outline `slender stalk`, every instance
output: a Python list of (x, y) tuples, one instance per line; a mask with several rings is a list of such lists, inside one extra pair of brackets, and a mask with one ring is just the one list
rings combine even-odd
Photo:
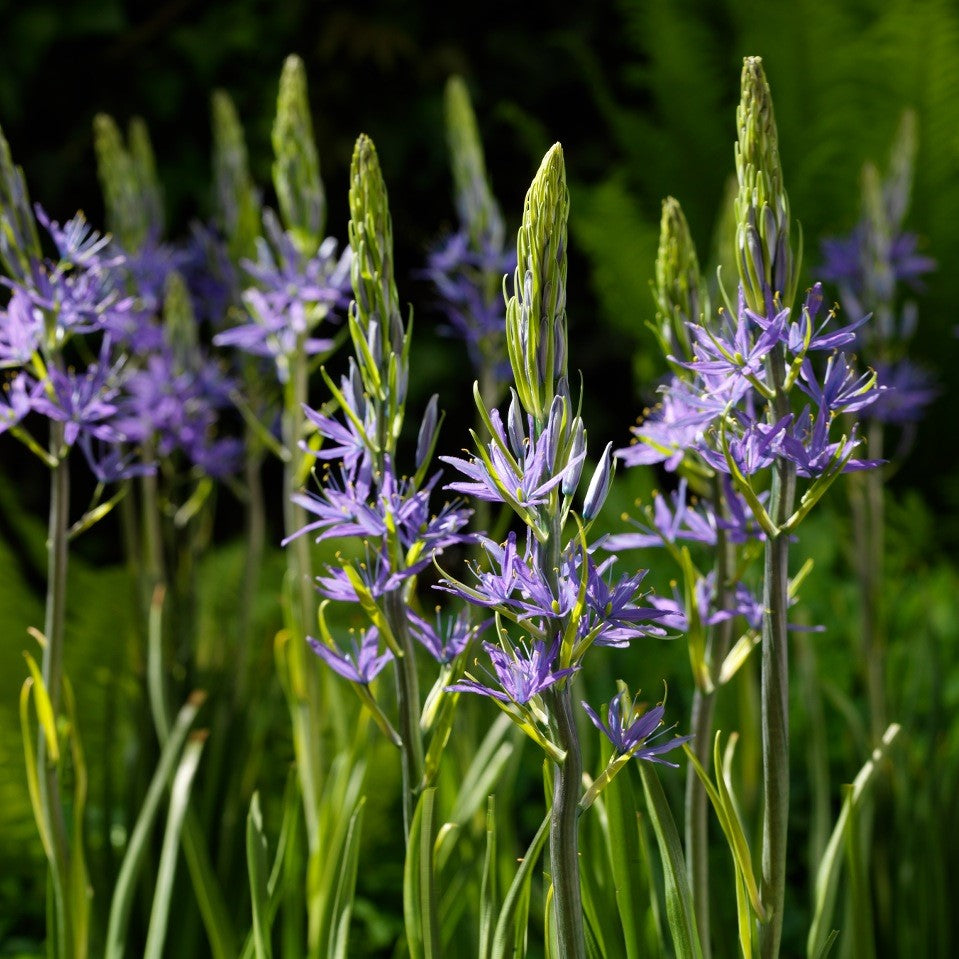
[[(550, 864), (554, 895), (554, 908), (559, 954), (566, 959), (586, 959), (579, 867), (578, 834), (579, 803), (582, 791), (582, 758), (578, 734), (574, 720), (569, 677), (561, 686), (554, 687), (550, 694), (551, 716), (557, 743), (566, 753), (563, 763), (553, 763), (553, 794), (550, 815)], [(558, 576), (562, 533), (554, 495), (549, 503), (553, 509), (550, 534), (541, 552), (541, 567), (554, 594), (558, 595)]]
[[(884, 501), (884, 477), (881, 469), (867, 470), (854, 478), (857, 482), (851, 485), (854, 532), (856, 540), (857, 571), (861, 596), (862, 623), (861, 652), (865, 683), (869, 705), (871, 739), (874, 744), (879, 742), (887, 726), (884, 685), (885, 633), (883, 609)], [(883, 424), (874, 419), (869, 424), (867, 434), (868, 458), (881, 459), (883, 455)]]
[(560, 955), (566, 959), (586, 959), (579, 867), (578, 834), (578, 812), (582, 789), (582, 757), (572, 709), (570, 690), (568, 682), (560, 689), (555, 689), (552, 694), (552, 714), (558, 745), (567, 752), (563, 764), (554, 764), (553, 800), (550, 815), (550, 860), (554, 897), (554, 914)]
[[(708, 814), (707, 793), (694, 769), (690, 767), (687, 773), (685, 798), (686, 846), (691, 888), (704, 959), (711, 956), (710, 934)], [(709, 770), (711, 765), (716, 692), (715, 686), (708, 691), (697, 685), (694, 691), (690, 724), (693, 750), (704, 769)], [(732, 620), (725, 620), (710, 631), (705, 650), (705, 664), (711, 681), (715, 683), (718, 671), (729, 650), (732, 637)], [(716, 609), (722, 609), (726, 607), (733, 548), (723, 530), (717, 531), (716, 561)], [(713, 501), (718, 514), (724, 503), (720, 478), (715, 476), (713, 483)]]
[[(46, 641), (42, 656), (42, 675), (55, 717), (59, 715), (63, 674), (65, 613), (68, 561), (69, 471), (67, 459), (61, 457), (63, 441), (63, 425), (52, 420), (50, 436), (50, 453), (57, 462), (51, 471), (51, 479), (47, 552), (47, 585), (44, 634)], [(60, 790), (59, 767), (49, 760), (47, 744), (42, 726), (38, 733), (37, 760), (39, 772), (40, 803), (52, 842), (49, 860), (56, 920), (56, 940), (59, 956), (71, 956), (84, 945), (75, 942), (71, 908), (68, 899), (70, 852)]]
[(263, 454), (251, 429), (247, 429), (246, 452), (244, 467), (245, 486), (247, 491), (244, 590), (240, 615), (240, 632), (235, 666), (234, 707), (239, 708), (246, 703), (250, 677), (250, 655), (254, 642), (253, 633), (255, 625), (255, 601), (258, 594), (263, 558), (266, 528), (262, 479)]
[(386, 601), (386, 612), (390, 628), (403, 652), (402, 656), (397, 658), (395, 671), (397, 698), (399, 733), (402, 741), (401, 758), (402, 770), (404, 834), (408, 840), (418, 791), (423, 781), (424, 769), (423, 745), (419, 727), (420, 700), (413, 644), (409, 631), (404, 599), (399, 589), (388, 594)]
[[(763, 776), (762, 901), (769, 917), (761, 932), (761, 954), (764, 959), (776, 959), (779, 954), (784, 909), (789, 798), (789, 696), (787, 627), (789, 534), (779, 533), (766, 539), (764, 558), (763, 602), (764, 608), (761, 642), (761, 697)], [(778, 528), (791, 515), (795, 489), (795, 465), (780, 459), (773, 468), (770, 496), (770, 516)], [(783, 395), (784, 367), (783, 351), (780, 346), (770, 355), (768, 380), (777, 392), (772, 405), (769, 416), (779, 418), (788, 412), (788, 399)]]
[[(319, 710), (317, 672), (312, 657), (307, 655), (306, 632), (313, 613), (313, 596), (309, 540), (300, 535), (290, 545), (287, 556), (292, 598), (291, 618), (295, 632), (289, 645), (290, 673), (294, 699), (290, 704), (294, 729), (294, 745), (311, 854), (318, 852), (322, 756), (320, 741), (321, 718)], [(301, 459), (298, 444), (301, 437), (302, 407), (307, 398), (307, 376), (305, 351), (302, 342), (293, 357), (281, 421), (283, 444), (289, 455), (284, 465), (284, 524), (286, 536), (292, 535), (306, 524), (305, 512), (290, 498), (298, 487), (298, 472)]]

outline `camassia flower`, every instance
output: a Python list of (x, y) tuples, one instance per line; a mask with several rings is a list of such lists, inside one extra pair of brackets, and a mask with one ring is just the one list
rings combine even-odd
[(529, 647), (522, 645), (506, 649), (488, 642), (482, 644), (492, 663), (495, 673), (489, 675), (493, 685), (487, 685), (469, 677), (449, 686), (448, 691), (473, 692), (505, 702), (512, 702), (522, 705), (527, 703), (535, 696), (574, 673), (577, 667), (555, 669), (555, 661), (559, 648), (558, 638), (549, 648), (543, 640), (532, 643)]
[(444, 488), (483, 500), (509, 504), (522, 514), (547, 502), (552, 491), (574, 478), (578, 480), (586, 453), (585, 446), (565, 462), (556, 462), (560, 425), (558, 417), (551, 416), (546, 427), (538, 437), (534, 434), (531, 416), (528, 421), (529, 436), (523, 431), (514, 396), (511, 406), (510, 429), (506, 431), (498, 411), (494, 409), (490, 414), (493, 438), (485, 448), (477, 441), (479, 456), (468, 461), (458, 457), (441, 456), (440, 460), (450, 464), (469, 478), (470, 482), (457, 481), (449, 484)]
[(660, 757), (687, 742), (693, 737), (687, 735), (656, 742), (673, 730), (674, 726), (661, 729), (665, 707), (661, 704), (643, 713), (636, 701), (624, 702), (628, 694), (623, 690), (612, 698), (607, 708), (607, 722), (603, 722), (597, 714), (586, 702), (582, 702), (583, 707), (592, 722), (612, 743), (618, 754), (629, 755), (639, 759), (676, 767), (677, 764)]
[(353, 682), (367, 686), (395, 656), (388, 648), (383, 653), (379, 653), (379, 632), (375, 626), (363, 631), (358, 643), (354, 633), (351, 637), (351, 649), (345, 652), (333, 649), (313, 637), (308, 637), (308, 642), (315, 653), (332, 669), (341, 676)]

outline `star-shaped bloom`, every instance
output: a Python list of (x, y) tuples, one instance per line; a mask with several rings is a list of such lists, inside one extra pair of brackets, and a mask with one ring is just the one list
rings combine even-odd
[(496, 674), (489, 677), (496, 685), (485, 685), (473, 679), (462, 680), (448, 687), (450, 691), (472, 692), (495, 698), (503, 702), (514, 702), (521, 705), (576, 671), (575, 667), (554, 670), (555, 659), (559, 649), (558, 639), (548, 650), (545, 641), (537, 641), (530, 647), (520, 645), (508, 651), (492, 643), (484, 642), (483, 647), (489, 656)]
[(681, 736), (663, 741), (653, 742), (670, 732), (675, 726), (659, 730), (663, 722), (664, 706), (660, 704), (643, 713), (635, 700), (624, 703), (628, 695), (624, 690), (612, 698), (607, 708), (607, 722), (603, 722), (594, 710), (584, 701), (582, 705), (593, 724), (610, 740), (619, 755), (628, 754), (639, 759), (676, 767), (679, 765), (661, 757), (691, 739), (691, 736)]
[(331, 668), (341, 676), (353, 682), (367, 686), (395, 656), (388, 648), (380, 655), (379, 650), (379, 633), (375, 626), (362, 632), (359, 643), (354, 634), (351, 638), (351, 650), (345, 651), (335, 650), (312, 637), (308, 637), (308, 642), (315, 653)]

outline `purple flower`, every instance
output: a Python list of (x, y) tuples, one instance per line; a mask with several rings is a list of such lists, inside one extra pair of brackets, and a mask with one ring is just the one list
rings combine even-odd
[(355, 562), (338, 553), (336, 555), (338, 566), (326, 566), (326, 575), (317, 575), (316, 580), (318, 592), (326, 598), (355, 604), (360, 601), (353, 584), (345, 570), (347, 566), (357, 575), (366, 590), (376, 599), (400, 587), (406, 578), (410, 575), (409, 571), (394, 572), (389, 559), (380, 552), (372, 552), (367, 545), (363, 561)]
[(288, 379), (290, 359), (301, 347), (310, 355), (329, 350), (333, 344), (332, 338), (309, 336), (322, 320), (329, 318), (332, 309), (346, 305), (346, 291), (349, 285), (349, 249), (337, 256), (335, 239), (326, 238), (312, 257), (304, 259), (290, 236), (283, 233), (274, 215), (264, 214), (264, 225), (271, 242), (261, 239), (257, 242), (258, 258), (255, 263), (247, 261), (243, 265), (257, 285), (245, 291), (241, 296), (252, 321), (221, 332), (214, 337), (214, 344), (233, 346), (251, 354), (271, 358), (275, 361), (281, 381)]
[(678, 747), (693, 737), (687, 736), (677, 737), (657, 743), (652, 742), (671, 731), (675, 726), (657, 731), (662, 724), (664, 705), (658, 705), (644, 713), (634, 701), (624, 709), (623, 701), (627, 695), (624, 690), (612, 698), (607, 708), (607, 723), (603, 722), (592, 708), (583, 701), (582, 706), (593, 723), (612, 743), (618, 754), (629, 754), (639, 759), (677, 767), (676, 763), (660, 758), (664, 754)]
[(34, 398), (43, 387), (21, 370), (13, 378), (4, 382), (0, 396), (0, 433), (4, 432), (18, 424), (33, 408)]
[(901, 360), (894, 363), (877, 365), (877, 381), (881, 389), (875, 401), (868, 409), (866, 415), (870, 418), (884, 422), (901, 424), (914, 422), (921, 418), (924, 410), (941, 392), (932, 374), (924, 368), (908, 360)]
[(450, 236), (428, 254), (427, 266), (421, 274), (432, 281), (439, 295), (439, 305), (447, 320), (449, 331), (463, 339), (467, 346), (472, 363), (478, 371), (491, 368), (500, 382), (507, 383), (510, 378), (509, 366), (505, 359), (505, 309), (502, 290), (503, 277), (512, 275), (516, 266), (515, 250), (505, 251), (498, 245), (486, 241), (479, 250), (471, 248), (468, 233), (461, 231)]
[(51, 419), (64, 423), (64, 443), (71, 447), (83, 432), (106, 442), (117, 442), (125, 438), (113, 423), (118, 408), (115, 402), (119, 391), (118, 374), (123, 361), (110, 365), (109, 360), (110, 341), (105, 338), (98, 361), (80, 374), (51, 367), (48, 372), (49, 391), (40, 392), (33, 398), (32, 406), (35, 411)]
[(198, 353), (191, 358), (192, 368), (186, 368), (166, 345), (145, 359), (145, 364), (126, 378), (115, 424), (128, 440), (139, 443), (152, 441), (158, 455), (167, 458), (180, 449), (192, 462), (215, 468), (211, 475), (226, 475), (228, 463), (236, 464), (231, 451), (233, 440), (227, 445), (214, 437), (218, 409), (226, 406), (230, 386), (217, 369)]
[[(592, 635), (596, 645), (623, 648), (633, 639), (643, 636), (663, 636), (666, 632), (657, 624), (663, 617), (655, 607), (639, 605), (636, 600), (646, 595), (640, 592), (640, 586), (648, 571), (640, 570), (631, 575), (625, 575), (614, 581), (605, 575), (615, 561), (614, 556), (599, 564), (595, 564), (587, 553), (584, 561), (588, 563), (586, 589), (586, 612), (578, 630), (580, 636)], [(571, 582), (576, 585), (578, 577)]]
[(544, 641), (538, 641), (528, 648), (525, 644), (507, 651), (486, 641), (482, 645), (491, 660), (496, 675), (489, 675), (499, 688), (485, 685), (473, 679), (466, 679), (447, 687), (449, 691), (473, 692), (498, 699), (503, 702), (514, 702), (521, 705), (576, 671), (574, 667), (555, 670), (553, 666), (559, 647), (558, 638), (548, 650)]
[(293, 501), (318, 518), (285, 539), (283, 545), (300, 535), (316, 533), (316, 542), (333, 537), (353, 536), (381, 540), (386, 550), (388, 537), (394, 537), (404, 555), (404, 566), (395, 571), (404, 578), (419, 572), (447, 547), (466, 542), (471, 538), (460, 533), (472, 512), (447, 502), (437, 513), (431, 513), (429, 503), (431, 491), (440, 477), (437, 473), (421, 490), (414, 490), (410, 481), (396, 479), (391, 463), (387, 462), (375, 480), (366, 475), (366, 471), (356, 465), (351, 469), (341, 466), (338, 480), (327, 476), (326, 483), (318, 494), (310, 492), (293, 495)]
[(769, 352), (782, 340), (789, 316), (789, 309), (784, 309), (767, 319), (759, 316), (746, 306), (742, 288), (740, 286), (737, 316), (734, 324), (726, 311), (719, 329), (692, 324), (689, 328), (693, 338), (694, 361), (680, 364), (693, 371), (717, 379), (716, 388), (710, 392), (726, 395), (727, 400), (737, 398), (745, 387), (743, 380), (751, 377), (760, 380), (764, 378), (764, 361)]
[(834, 354), (829, 357), (822, 383), (818, 381), (812, 364), (808, 358), (802, 362), (799, 386), (817, 405), (831, 415), (841, 411), (849, 413), (861, 410), (875, 402), (885, 388), (876, 384), (876, 375), (870, 372), (858, 376), (843, 353)]
[[(748, 476), (772, 465), (780, 454), (782, 441), (793, 419), (792, 414), (788, 414), (773, 425), (745, 418), (746, 424), (740, 435), (728, 437), (728, 448), (730, 457), (740, 472)], [(701, 450), (702, 455), (713, 468), (722, 473), (731, 473), (724, 453), (704, 446)]]
[(351, 636), (351, 650), (346, 652), (333, 649), (312, 637), (308, 637), (308, 642), (315, 653), (331, 668), (342, 677), (359, 684), (368, 685), (395, 656), (389, 649), (379, 655), (379, 632), (374, 626), (362, 632), (361, 639), (357, 642), (355, 635)]
[(23, 288), (15, 287), (5, 310), (0, 311), (0, 368), (10, 368), (30, 365), (35, 352), (39, 349), (44, 331), (43, 315)]
[[(850, 436), (836, 442), (829, 442), (830, 416), (822, 406), (814, 418), (807, 407), (784, 433), (778, 446), (780, 454), (795, 464), (797, 475), (811, 479), (821, 475), (835, 463), (848, 457), (860, 441), (856, 435), (854, 426)], [(856, 460), (849, 458), (842, 471), (848, 472), (872, 468), (879, 465), (879, 461)]]
[(548, 502), (551, 491), (580, 470), (585, 456), (585, 448), (562, 464), (555, 462), (560, 425), (558, 417), (551, 416), (546, 428), (537, 438), (534, 434), (532, 417), (528, 420), (529, 438), (515, 427), (519, 417), (512, 417), (508, 437), (497, 409), (489, 414), (495, 435), (478, 459), (465, 460), (457, 457), (441, 456), (441, 460), (453, 466), (472, 481), (449, 483), (445, 488), (484, 500), (507, 503), (522, 513), (528, 507), (537, 507)]
[(411, 634), (430, 654), (439, 664), (446, 664), (451, 662), (464, 651), (475, 636), (484, 629), (488, 622), (476, 625), (470, 623), (469, 608), (465, 608), (456, 616), (444, 614), (437, 610), (435, 624), (430, 623), (412, 611), (408, 610), (408, 618)]
[[(816, 322), (823, 303), (822, 284), (817, 282), (808, 291), (797, 322), (791, 323), (787, 321), (782, 324), (781, 340), (788, 352), (795, 356), (799, 356), (810, 350), (830, 350), (853, 343), (856, 339), (856, 331), (869, 320), (868, 314), (848, 325), (826, 332), (827, 328), (836, 317), (836, 310), (830, 310), (821, 324), (816, 328)], [(753, 313), (752, 318), (762, 329), (768, 329), (770, 321)]]
[(691, 393), (684, 382), (675, 377), (662, 390), (662, 398), (655, 408), (647, 411), (645, 419), (630, 431), (635, 435), (630, 446), (617, 451), (616, 455), (627, 466), (646, 465), (662, 462), (667, 470), (674, 471), (682, 461), (687, 451), (695, 447), (709, 425), (722, 410), (724, 403), (711, 402)]

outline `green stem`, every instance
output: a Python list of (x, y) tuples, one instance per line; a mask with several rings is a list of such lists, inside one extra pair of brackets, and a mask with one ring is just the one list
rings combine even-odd
[[(704, 959), (711, 956), (710, 934), (708, 814), (707, 793), (691, 765), (687, 772), (685, 800), (687, 857), (691, 888)], [(690, 724), (693, 750), (704, 769), (709, 771), (712, 759), (713, 721), (715, 712), (716, 688), (706, 690), (697, 685), (694, 691)], [(710, 631), (705, 650), (705, 665), (711, 682), (715, 684), (719, 669), (729, 650), (732, 637), (732, 620), (725, 620)], [(716, 563), (716, 609), (724, 609), (727, 603), (730, 571), (734, 568), (734, 549), (722, 529), (717, 532)], [(718, 477), (713, 478), (713, 500), (717, 514), (725, 513), (722, 486)]]
[[(769, 918), (761, 931), (761, 954), (764, 959), (776, 959), (779, 954), (784, 909), (789, 798), (789, 683), (787, 627), (789, 535), (781, 532), (767, 538), (765, 545), (763, 595), (764, 612), (761, 641), (761, 696), (763, 779), (762, 901)], [(791, 514), (795, 492), (795, 466), (780, 458), (773, 469), (768, 512), (778, 529)], [(781, 346), (770, 356), (768, 380), (776, 390), (775, 402), (771, 405), (770, 418), (781, 418), (789, 410), (788, 399), (783, 395), (784, 359)]]
[(404, 834), (408, 840), (417, 797), (424, 775), (424, 760), (422, 739), (419, 727), (420, 699), (418, 687), (418, 679), (412, 639), (409, 632), (404, 599), (400, 590), (395, 590), (386, 597), (386, 614), (390, 629), (404, 654), (397, 658), (395, 666), (399, 733), (402, 741), (401, 756), (402, 769)]
[[(309, 539), (300, 535), (290, 545), (286, 553), (292, 592), (292, 606), (290, 612), (294, 633), (289, 644), (289, 664), (293, 699), (290, 704), (294, 729), (294, 747), (301, 786), (308, 841), (311, 854), (318, 852), (322, 757), (320, 732), (321, 720), (318, 699), (318, 679), (315, 658), (308, 654), (306, 637), (314, 606)], [(307, 377), (305, 352), (300, 343), (291, 363), (290, 379), (286, 385), (281, 425), (283, 444), (289, 456), (284, 464), (284, 526), (286, 535), (290, 536), (306, 524), (305, 512), (290, 499), (299, 487), (299, 469), (302, 459), (298, 444), (301, 438), (302, 404), (307, 400)]]
[[(53, 420), (50, 435), (50, 454), (58, 460), (51, 472), (51, 488), (47, 548), (47, 585), (44, 634), (46, 641), (42, 656), (42, 676), (51, 704), (54, 717), (59, 715), (63, 674), (65, 612), (68, 564), (69, 467), (66, 457), (60, 458), (63, 442), (63, 425)], [(59, 767), (49, 760), (46, 740), (42, 727), (38, 734), (37, 761), (39, 771), (39, 792), (40, 804), (53, 843), (49, 860), (55, 905), (57, 954), (61, 957), (73, 957), (75, 949), (81, 951), (86, 944), (74, 943), (72, 912), (68, 900), (70, 853), (60, 789)]]
[(550, 865), (554, 896), (553, 912), (559, 946), (559, 955), (566, 959), (585, 959), (586, 953), (579, 871), (578, 830), (579, 802), (582, 790), (582, 761), (579, 741), (574, 719), (569, 684), (565, 683), (561, 689), (554, 688), (551, 698), (553, 707), (552, 714), (558, 745), (567, 752), (563, 764), (554, 764), (553, 800), (550, 815)]
[(246, 454), (244, 468), (247, 495), (246, 512), (246, 531), (244, 581), (244, 593), (241, 599), (240, 632), (235, 669), (234, 708), (239, 709), (246, 703), (250, 680), (250, 655), (254, 645), (255, 613), (255, 602), (259, 592), (259, 583), (263, 560), (266, 528), (262, 479), (262, 466), (263, 456), (252, 430), (248, 428), (246, 432)]

